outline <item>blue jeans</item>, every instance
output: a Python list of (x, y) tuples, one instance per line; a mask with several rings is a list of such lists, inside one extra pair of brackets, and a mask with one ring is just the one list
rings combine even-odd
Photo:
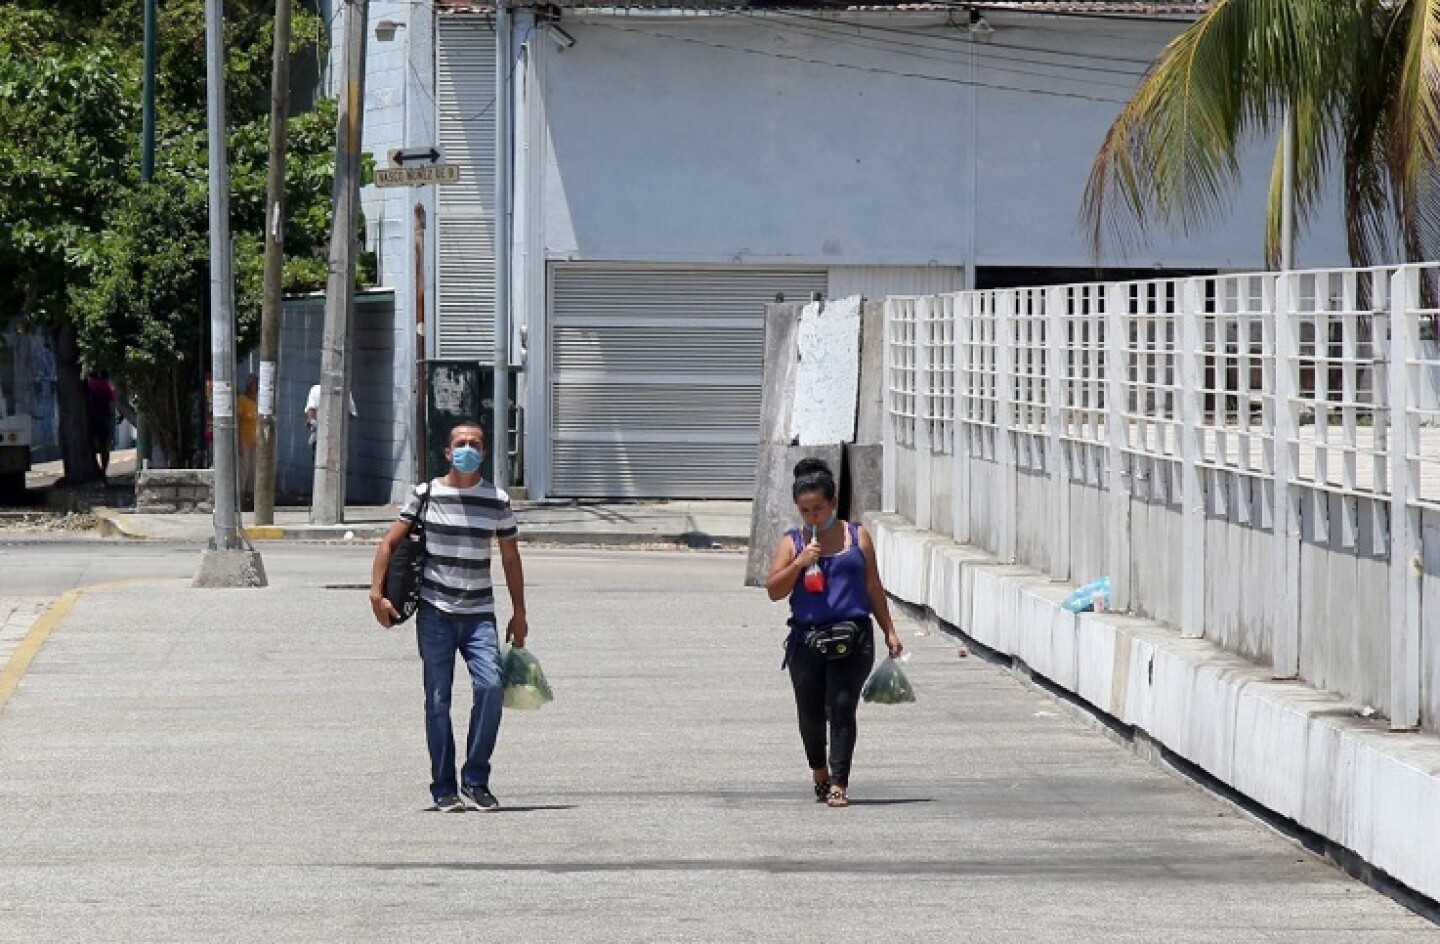
[(467, 786), (488, 786), (491, 769), (490, 761), (497, 739), (502, 713), (503, 694), (497, 629), (493, 615), (448, 614), (422, 602), (417, 615), (417, 643), (423, 664), (426, 734), (432, 771), (431, 795), (436, 799), (458, 793), (455, 768), (456, 756), (451, 717), (451, 699), (456, 653), (461, 653), (468, 667), (474, 691), (468, 731), (466, 760), (461, 771), (461, 782)]

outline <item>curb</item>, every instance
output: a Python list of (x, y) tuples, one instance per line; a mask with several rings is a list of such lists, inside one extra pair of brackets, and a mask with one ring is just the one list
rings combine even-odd
[[(670, 533), (620, 532), (597, 532), (578, 530), (552, 530), (536, 527), (527, 530), (522, 522), (522, 544), (539, 546), (548, 545), (614, 547), (660, 547), (696, 550), (735, 551), (747, 549), (749, 536), (714, 535), (697, 532)], [(388, 532), (390, 524), (365, 523), (353, 525), (252, 526), (240, 528), (241, 535), (253, 542), (376, 543)], [(129, 516), (108, 508), (96, 508), (96, 531), (101, 537), (131, 540), (151, 540), (164, 539), (147, 533)]]
[(141, 540), (149, 537), (128, 527), (122, 516), (110, 509), (98, 507), (92, 510), (97, 519), (95, 531), (102, 537)]

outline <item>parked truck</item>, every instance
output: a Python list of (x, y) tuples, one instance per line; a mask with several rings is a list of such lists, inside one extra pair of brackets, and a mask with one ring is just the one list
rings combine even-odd
[(0, 502), (17, 499), (24, 494), (26, 474), (30, 468), (33, 427), (32, 418), (28, 411), (22, 411), (19, 404), (20, 381), (17, 375), (17, 358), (5, 336), (0, 333)]

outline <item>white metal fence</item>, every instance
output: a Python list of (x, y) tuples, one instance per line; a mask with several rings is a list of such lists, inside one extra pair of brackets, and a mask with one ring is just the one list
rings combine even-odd
[(1187, 635), (1209, 637), (1251, 657), (1272, 662), (1278, 677), (1300, 677), (1377, 707), (1398, 727), (1440, 728), (1440, 347), (1436, 343), (1440, 265), (1252, 274), (889, 298), (886, 303), (887, 506), (923, 526), (1068, 580), (1111, 575), (1117, 606), (1171, 622)]

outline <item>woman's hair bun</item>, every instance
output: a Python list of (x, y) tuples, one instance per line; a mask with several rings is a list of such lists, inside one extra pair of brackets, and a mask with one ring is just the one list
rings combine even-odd
[(804, 476), (818, 474), (826, 476), (833, 476), (833, 473), (827, 464), (822, 459), (811, 457), (802, 458), (794, 467), (793, 476), (798, 479)]

